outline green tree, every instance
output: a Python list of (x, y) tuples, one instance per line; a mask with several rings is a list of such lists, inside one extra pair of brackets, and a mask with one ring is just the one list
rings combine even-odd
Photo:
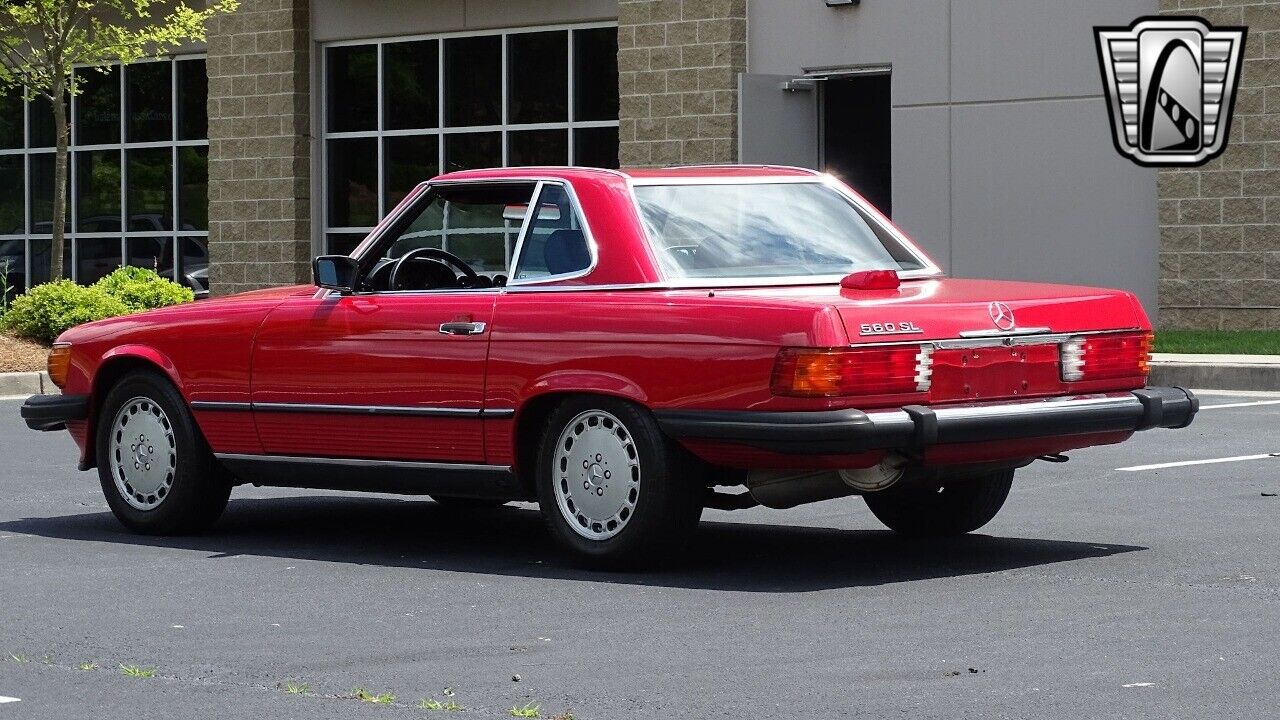
[(143, 57), (163, 55), (185, 42), (205, 40), (205, 23), (213, 14), (235, 11), (239, 0), (218, 0), (201, 9), (169, 0), (0, 0), (0, 94), (20, 91), (28, 102), (43, 96), (52, 108), (56, 140), (51, 259), (51, 279), (61, 278), (67, 202), (68, 152), (69, 136), (68, 97), (79, 93), (81, 77), (72, 71), (78, 66), (104, 69), (115, 62), (130, 62)]

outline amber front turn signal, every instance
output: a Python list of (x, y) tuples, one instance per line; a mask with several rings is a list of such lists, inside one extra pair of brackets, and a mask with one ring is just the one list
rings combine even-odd
[(55, 343), (48, 356), (47, 363), (47, 372), (52, 382), (61, 389), (65, 386), (70, 364), (71, 348), (68, 343)]

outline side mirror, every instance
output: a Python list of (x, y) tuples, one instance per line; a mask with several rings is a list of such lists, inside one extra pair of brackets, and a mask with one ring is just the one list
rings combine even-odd
[(357, 263), (355, 259), (342, 255), (324, 255), (313, 259), (313, 280), (316, 285), (322, 288), (339, 291), (345, 294), (354, 292), (357, 272)]

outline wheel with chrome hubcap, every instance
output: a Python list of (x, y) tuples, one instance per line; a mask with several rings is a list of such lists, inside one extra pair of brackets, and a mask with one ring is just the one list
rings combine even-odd
[(96, 455), (103, 492), (115, 516), (130, 529), (149, 534), (173, 534), (201, 531), (218, 518), (228, 501), (232, 480), (217, 462), (197, 430), (182, 398), (166, 378), (156, 372), (138, 371), (125, 375), (107, 392), (97, 417)]
[(554, 536), (579, 559), (593, 564), (617, 567), (649, 563), (659, 558), (664, 550), (684, 541), (695, 526), (701, 511), (701, 486), (693, 475), (679, 472), (685, 467), (683, 451), (664, 437), (646, 410), (614, 398), (582, 397), (565, 400), (550, 417), (540, 446), (537, 480), (542, 512)]
[(152, 510), (164, 501), (172, 485), (177, 465), (177, 451), (172, 426), (167, 416), (157, 403), (145, 397), (136, 397), (126, 401), (117, 413), (110, 429), (110, 451), (108, 460), (117, 491), (130, 506), (141, 511)]

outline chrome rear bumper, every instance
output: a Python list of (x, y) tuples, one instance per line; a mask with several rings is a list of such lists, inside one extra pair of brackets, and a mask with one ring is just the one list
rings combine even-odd
[(917, 405), (888, 410), (861, 411), (779, 412), (671, 410), (655, 412), (659, 424), (668, 435), (680, 440), (710, 440), (746, 445), (784, 454), (844, 454), (869, 450), (922, 448), (934, 445), (1145, 430), (1158, 427), (1183, 428), (1192, 422), (1200, 404), (1190, 391), (1176, 387), (1153, 387), (1129, 392), (933, 407)]

